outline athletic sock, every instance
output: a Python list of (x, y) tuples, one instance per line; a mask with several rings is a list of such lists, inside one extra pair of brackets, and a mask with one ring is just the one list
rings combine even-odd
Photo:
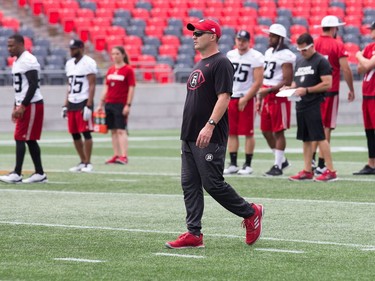
[(251, 167), (251, 165), (253, 154), (246, 154), (245, 157), (245, 165)]
[(275, 149), (275, 162), (274, 164), (278, 166), (281, 170), (283, 159), (285, 162), (284, 152), (283, 150), (279, 150)]
[(40, 148), (37, 142), (38, 141), (27, 141), (28, 146), (31, 157), (34, 164), (35, 170), (37, 174), (43, 175), (44, 173), (41, 161), (41, 155)]
[(324, 158), (320, 158), (319, 156), (318, 161), (318, 167), (320, 168), (324, 168), (325, 167), (325, 163)]
[(231, 165), (237, 166), (237, 152), (231, 152), (229, 153), (230, 157)]
[(22, 168), (24, 160), (26, 149), (25, 143), (26, 142), (17, 140), (16, 143), (16, 165), (14, 171), (19, 175), (21, 175), (22, 172)]

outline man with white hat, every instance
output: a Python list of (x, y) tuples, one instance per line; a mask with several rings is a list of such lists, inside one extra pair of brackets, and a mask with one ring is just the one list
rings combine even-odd
[[(332, 87), (326, 92), (324, 101), (321, 105), (321, 112), (326, 138), (330, 143), (331, 131), (335, 129), (336, 125), (338, 111), (339, 101), (340, 69), (342, 70), (344, 78), (349, 88), (348, 99), (349, 102), (353, 101), (355, 97), (353, 82), (353, 76), (347, 60), (348, 54), (343, 43), (337, 40), (336, 39), (339, 26), (345, 25), (345, 22), (339, 22), (339, 20), (336, 16), (328, 15), (321, 20), (322, 34), (314, 40), (315, 50), (327, 58), (332, 68)], [(314, 172), (317, 174), (322, 174), (326, 169), (323, 157), (319, 151), (319, 158), (318, 165)]]
[(276, 23), (271, 25), (268, 30), (264, 30), (269, 36), (269, 48), (265, 53), (265, 68), (263, 80), (263, 87), (258, 93), (257, 108), (261, 115), (261, 119), (260, 128), (269, 146), (273, 151), (275, 159), (274, 164), (269, 171), (264, 174), (266, 176), (280, 176), (284, 173), (281, 171), (290, 165), (284, 155), (286, 145), (286, 141), (284, 131), (290, 127), (291, 102), (285, 97), (276, 97), (276, 94), (282, 86), (290, 86), (293, 80), (293, 70), (296, 59), (296, 55), (287, 47), (284, 41), (287, 37), (287, 32), (284, 26)]

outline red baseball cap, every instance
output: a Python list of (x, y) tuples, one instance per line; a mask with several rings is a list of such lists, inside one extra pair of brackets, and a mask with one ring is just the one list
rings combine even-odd
[(217, 35), (218, 38), (222, 37), (221, 36), (221, 29), (219, 25), (216, 21), (209, 19), (202, 19), (197, 22), (193, 23), (188, 23), (187, 25), (187, 29), (191, 31), (193, 31), (196, 29), (202, 31), (208, 31), (213, 33)]

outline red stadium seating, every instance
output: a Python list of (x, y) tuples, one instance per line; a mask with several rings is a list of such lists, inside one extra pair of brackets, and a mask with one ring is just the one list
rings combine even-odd
[(20, 23), (18, 19), (11, 17), (6, 17), (4, 16), (1, 21), (1, 25), (4, 27), (13, 29), (15, 31), (13, 32), (18, 32), (18, 31), (20, 27)]
[(169, 83), (173, 82), (173, 70), (171, 66), (167, 64), (156, 64), (153, 70), (154, 70), (154, 77), (157, 83)]

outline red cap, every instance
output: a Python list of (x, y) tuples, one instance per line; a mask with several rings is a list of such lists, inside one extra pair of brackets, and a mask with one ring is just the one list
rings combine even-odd
[(216, 21), (209, 19), (202, 19), (197, 22), (193, 23), (188, 23), (187, 25), (187, 29), (191, 31), (193, 31), (196, 29), (202, 31), (208, 31), (213, 33), (217, 35), (218, 38), (220, 38), (221, 34), (221, 29), (219, 25)]

